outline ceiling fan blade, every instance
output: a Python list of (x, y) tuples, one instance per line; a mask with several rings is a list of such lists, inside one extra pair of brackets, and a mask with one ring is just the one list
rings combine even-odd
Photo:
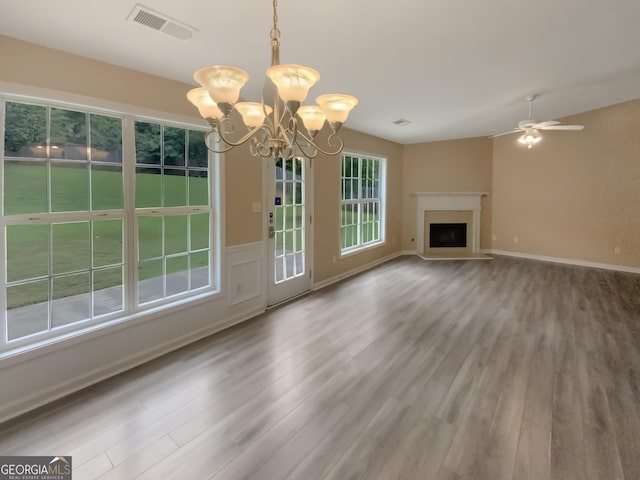
[(514, 130), (498, 134), (493, 135), (488, 138), (493, 138), (502, 136), (515, 133), (517, 132), (521, 132), (524, 130), (520, 129), (514, 129)]
[(555, 126), (544, 127), (540, 129), (545, 130), (570, 130), (574, 131), (583, 130), (585, 126), (579, 125), (553, 125)]
[(542, 122), (535, 125), (534, 126), (533, 128), (539, 129), (543, 129), (549, 126), (557, 125), (561, 123), (557, 121), (544, 121), (546, 122)]

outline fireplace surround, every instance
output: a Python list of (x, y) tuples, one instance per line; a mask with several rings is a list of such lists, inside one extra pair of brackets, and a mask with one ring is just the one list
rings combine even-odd
[[(429, 223), (468, 223), (466, 238), (467, 249), (461, 256), (480, 255), (480, 240), (481, 198), (489, 194), (485, 192), (416, 192), (417, 202), (416, 248), (418, 254), (423, 255), (431, 250), (426, 237), (429, 235)], [(453, 248), (446, 248), (436, 247), (437, 251), (443, 250), (450, 253)]]

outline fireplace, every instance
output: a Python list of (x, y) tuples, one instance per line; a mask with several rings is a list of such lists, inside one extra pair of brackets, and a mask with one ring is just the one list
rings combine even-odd
[[(481, 257), (480, 246), (480, 226), (481, 198), (488, 194), (484, 192), (416, 192), (417, 204), (416, 252), (420, 255), (439, 258), (448, 257), (470, 258), (470, 256)], [(440, 238), (432, 233), (432, 224), (449, 224), (447, 228), (451, 230)], [(464, 228), (459, 226), (450, 228), (451, 224), (463, 224)]]
[(429, 246), (431, 248), (443, 248), (456, 247), (463, 248), (467, 247), (467, 223), (430, 223)]

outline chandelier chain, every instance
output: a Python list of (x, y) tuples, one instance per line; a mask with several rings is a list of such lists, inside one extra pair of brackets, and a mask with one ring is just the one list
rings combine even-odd
[(270, 34), (270, 38), (273, 40), (278, 40), (280, 36), (280, 32), (277, 25), (278, 21), (277, 8), (277, 0), (273, 0), (273, 27)]

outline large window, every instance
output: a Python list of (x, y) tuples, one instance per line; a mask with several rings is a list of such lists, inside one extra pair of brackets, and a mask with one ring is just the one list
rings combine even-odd
[(341, 201), (341, 222), (340, 237), (341, 253), (345, 254), (383, 243), (384, 219), (385, 159), (351, 154), (344, 154), (342, 160)]
[(213, 206), (208, 152), (204, 145), (203, 132), (186, 127), (138, 120), (123, 114), (62, 106), (47, 102), (28, 102), (9, 99), (3, 101), (2, 187), (0, 225), (0, 243), (4, 246), (1, 258), (0, 304), (3, 315), (0, 330), (0, 350), (54, 337), (78, 328), (123, 318), (147, 308), (214, 290), (212, 259)]

